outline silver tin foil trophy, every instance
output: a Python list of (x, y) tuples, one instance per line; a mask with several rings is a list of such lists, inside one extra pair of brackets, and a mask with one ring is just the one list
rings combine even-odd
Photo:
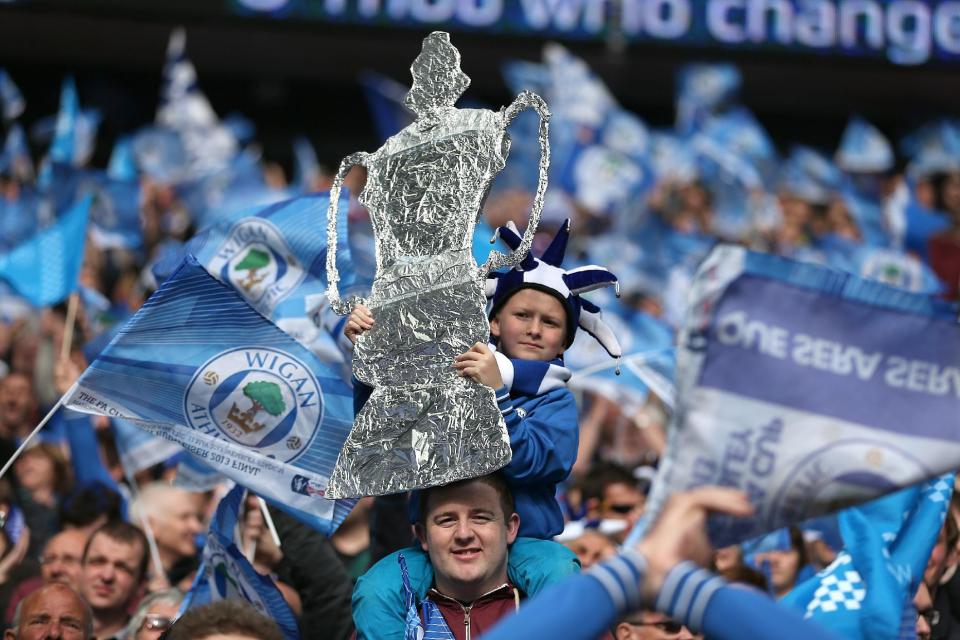
[[(380, 495), (437, 485), (490, 473), (508, 463), (511, 457), (508, 435), (492, 389), (458, 375), (452, 366), (455, 357), (490, 336), (483, 285), (489, 271), (518, 264), (529, 249), (542, 211), (549, 163), (548, 129), (549, 111), (541, 97), (525, 91), (499, 112), (482, 109), (458, 109), (453, 106), (471, 81), (460, 69), (460, 55), (445, 32), (433, 32), (423, 42), (423, 49), (411, 67), (413, 84), (404, 101), (418, 118), (372, 153), (359, 152), (344, 158), (333, 184), (328, 215), (329, 250), (327, 255), (328, 297), (333, 310), (344, 316), (360, 301), (373, 310), (375, 326), (357, 340), (352, 366), (355, 377), (374, 388), (341, 452), (326, 492), (328, 499)], [(494, 252), (481, 268), (472, 257), (472, 236), (493, 177), (505, 166), (511, 142), (505, 128), (527, 107), (539, 113), (541, 155), (538, 187), (522, 244), (510, 254)], [(339, 298), (336, 258), (336, 214), (341, 184), (347, 172), (356, 164), (367, 168), (367, 182), (359, 197), (370, 213), (376, 242), (376, 273), (369, 300)]]

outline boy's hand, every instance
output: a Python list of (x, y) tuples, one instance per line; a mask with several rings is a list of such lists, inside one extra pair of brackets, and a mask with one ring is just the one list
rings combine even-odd
[(470, 350), (456, 357), (453, 365), (461, 376), (470, 378), (495, 390), (503, 386), (503, 383), (495, 356), (486, 344), (477, 342)]
[(372, 329), (374, 322), (372, 312), (362, 304), (357, 304), (351, 313), (344, 328), (344, 335), (354, 344), (356, 344), (358, 337), (363, 333)]

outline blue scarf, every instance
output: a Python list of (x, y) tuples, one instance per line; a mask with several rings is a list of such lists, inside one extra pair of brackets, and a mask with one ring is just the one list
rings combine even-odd
[(558, 358), (548, 361), (540, 361), (510, 358), (496, 349), (495, 345), (489, 344), (490, 348), (494, 353), (504, 384), (512, 395), (519, 395), (536, 396), (544, 394), (552, 390), (565, 387), (572, 374), (570, 370), (564, 366), (562, 358)]

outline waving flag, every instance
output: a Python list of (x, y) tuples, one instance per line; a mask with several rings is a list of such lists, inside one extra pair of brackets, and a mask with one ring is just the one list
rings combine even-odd
[(0, 115), (6, 120), (13, 120), (20, 116), (25, 109), (25, 101), (21, 92), (8, 73), (2, 68), (0, 68)]
[(916, 613), (912, 601), (947, 513), (953, 487), (953, 474), (948, 474), (871, 502), (840, 512), (839, 518), (844, 547), (832, 564), (816, 575), (797, 585), (780, 601), (783, 605), (800, 610), (805, 615), (844, 638), (870, 640), (896, 640), (900, 638), (915, 638)]
[(103, 172), (92, 171), (86, 173), (81, 188), (81, 193), (89, 191), (94, 197), (90, 213), (91, 231), (91, 241), (100, 249), (119, 248), (133, 250), (141, 248), (143, 243), (143, 233), (140, 213), (141, 193), (139, 180), (116, 179)]
[(86, 231), (91, 198), (85, 197), (72, 206), (55, 224), (37, 233), (6, 253), (0, 254), (0, 278), (5, 280), (34, 305), (40, 307), (51, 305), (63, 300), (76, 288), (78, 276), (83, 259)]
[(676, 114), (676, 130), (684, 135), (694, 132), (711, 115), (736, 99), (742, 82), (740, 72), (735, 66), (727, 64), (693, 64), (682, 67), (677, 75)]
[(238, 151), (238, 143), (232, 132), (221, 124), (207, 98), (199, 88), (196, 69), (185, 53), (186, 34), (183, 28), (177, 28), (171, 35), (168, 46), (161, 93), (161, 102), (155, 119), (158, 124), (177, 133), (183, 145), (190, 174), (195, 175), (204, 175), (224, 169)]
[(177, 465), (176, 475), (173, 482), (174, 486), (196, 493), (202, 493), (212, 490), (218, 485), (226, 481), (223, 475), (202, 462), (194, 456), (184, 452)]
[(311, 353), (254, 310), (236, 290), (216, 280), (190, 256), (126, 324), (63, 398), (70, 408), (133, 421), (151, 433), (168, 438), (236, 482), (242, 483), (321, 532), (331, 534), (349, 511), (353, 501), (333, 501), (323, 498), (328, 478), (353, 421), (353, 390)]
[(844, 132), (838, 149), (835, 156), (836, 163), (841, 169), (853, 173), (879, 173), (893, 168), (895, 160), (892, 146), (888, 140), (874, 125), (859, 117), (853, 117)]
[(201, 567), (193, 584), (185, 599), (184, 610), (212, 602), (227, 599), (237, 599), (246, 602), (262, 615), (274, 620), (280, 628), (286, 640), (298, 640), (299, 633), (295, 617), (277, 587), (269, 577), (258, 573), (233, 542), (244, 490), (242, 486), (237, 485), (222, 499), (213, 518), (203, 551)]
[(677, 362), (678, 405), (665, 458), (653, 487), (650, 511), (655, 514), (670, 494), (701, 485), (724, 485), (746, 490), (757, 510), (754, 518), (711, 520), (711, 539), (721, 546), (870, 499), (959, 467), (960, 461), (960, 330), (953, 307), (933, 297), (909, 293), (828, 269), (724, 245), (714, 250), (702, 265), (691, 287), (688, 319), (679, 339)]
[[(191, 253), (214, 276), (233, 287), (254, 307), (318, 354), (332, 346), (307, 318), (307, 299), (326, 292), (326, 213), (329, 202), (329, 193), (321, 192), (261, 207), (250, 207), (225, 217), (200, 233), (184, 247), (181, 254)], [(348, 277), (346, 287), (352, 286), (349, 278), (354, 272), (347, 236), (346, 216), (348, 196), (344, 195), (340, 199), (338, 263)], [(161, 282), (169, 265), (180, 258), (171, 257), (153, 271)]]
[(0, 152), (0, 174), (9, 174), (23, 183), (32, 181), (34, 173), (33, 164), (29, 149), (23, 129), (18, 123), (14, 123), (9, 130), (3, 148)]

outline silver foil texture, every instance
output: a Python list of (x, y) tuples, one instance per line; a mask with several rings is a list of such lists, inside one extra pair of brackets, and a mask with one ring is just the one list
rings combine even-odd
[[(353, 372), (358, 379), (373, 388), (341, 452), (326, 492), (328, 499), (380, 495), (438, 485), (491, 473), (511, 461), (509, 438), (492, 389), (458, 375), (452, 366), (455, 357), (489, 336), (483, 285), (489, 270), (517, 264), (528, 251), (542, 211), (549, 162), (548, 129), (549, 113), (542, 98), (526, 91), (500, 112), (481, 109), (458, 109), (453, 106), (470, 82), (460, 68), (460, 57), (446, 33), (434, 32), (424, 40), (423, 49), (411, 67), (414, 84), (404, 100), (418, 118), (372, 153), (355, 153), (344, 159), (332, 188), (328, 221), (329, 247), (327, 265), (331, 308), (345, 315), (360, 301), (373, 311), (375, 327), (359, 338), (354, 351)], [(541, 158), (538, 188), (523, 244), (511, 254), (495, 253), (479, 268), (472, 256), (472, 237), (485, 197), (495, 176), (504, 166), (511, 146), (506, 127), (525, 108), (534, 108), (540, 115)], [(369, 299), (340, 300), (336, 262), (336, 210), (343, 177), (356, 164), (367, 168), (367, 183), (359, 197), (370, 213), (376, 242), (376, 273)]]

